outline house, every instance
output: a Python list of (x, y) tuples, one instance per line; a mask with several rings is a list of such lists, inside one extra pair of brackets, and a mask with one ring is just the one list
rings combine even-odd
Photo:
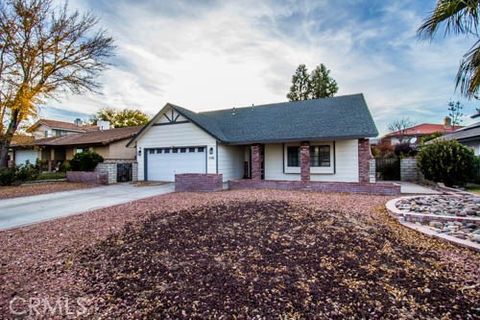
[[(55, 120), (47, 119), (40, 119), (27, 129), (28, 133), (32, 134), (35, 139), (40, 139), (44, 138), (64, 136), (66, 135), (82, 133), (93, 131), (98, 131), (101, 127), (94, 125), (83, 124), (80, 119), (76, 119), (73, 123)], [(106, 127), (105, 130), (110, 128)]]
[(408, 143), (415, 146), (419, 144), (422, 138), (437, 133), (444, 135), (452, 132), (463, 127), (460, 126), (455, 126), (451, 125), (451, 121), (450, 117), (445, 117), (443, 124), (438, 124), (424, 123), (390, 133), (381, 138), (381, 142), (389, 144), (393, 146), (402, 143)]
[[(105, 130), (100, 129), (87, 131), (83, 133), (71, 134), (55, 137), (38, 139), (28, 143), (16, 143), (12, 144), (13, 155), (12, 155), (15, 165), (20, 165), (28, 162), (34, 164), (38, 160), (45, 165), (48, 171), (58, 170), (61, 164), (72, 159), (75, 154), (87, 150), (94, 151), (104, 157), (104, 162), (96, 169), (109, 173), (109, 183), (132, 180), (132, 173), (134, 170), (136, 159), (135, 149), (125, 147), (129, 141), (140, 129), (140, 127), (126, 127), (124, 128), (116, 128)], [(31, 154), (27, 160), (25, 157), (26, 150)]]
[[(377, 136), (378, 132), (362, 94), (355, 94), (330, 98), (280, 103), (196, 113), (183, 107), (167, 103), (141, 131), (129, 142), (128, 146), (135, 146), (137, 151), (138, 180), (167, 181), (174, 181), (178, 174), (221, 174), (224, 182), (245, 179), (253, 181), (314, 182), (351, 183), (352, 188), (360, 183), (369, 183), (374, 175), (370, 175), (371, 156), (368, 138)], [(336, 184), (337, 189), (347, 185)]]
[(461, 143), (467, 146), (473, 148), (475, 155), (480, 156), (480, 121), (471, 125), (464, 127), (453, 132), (443, 136), (438, 139), (449, 140), (456, 140)]

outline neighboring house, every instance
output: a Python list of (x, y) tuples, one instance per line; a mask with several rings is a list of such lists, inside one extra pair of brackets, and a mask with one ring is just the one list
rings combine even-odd
[[(96, 131), (100, 130), (99, 126), (93, 125), (83, 124), (80, 119), (76, 119), (73, 123), (55, 120), (45, 119), (40, 119), (26, 130), (28, 133), (32, 134), (35, 139), (38, 139), (63, 136), (73, 134), (84, 133), (92, 131)], [(108, 127), (103, 129), (109, 129)]]
[[(128, 127), (103, 130), (93, 130), (84, 133), (70, 134), (64, 136), (38, 139), (32, 142), (26, 143), (16, 143), (12, 144), (12, 159), (15, 165), (20, 165), (28, 163), (35, 164), (37, 160), (46, 165), (46, 169), (50, 171), (59, 169), (60, 165), (66, 161), (71, 160), (76, 153), (88, 150), (94, 151), (99, 154), (104, 158), (104, 162), (97, 169), (109, 173), (109, 183), (120, 181), (128, 181), (132, 179), (132, 172), (135, 172), (134, 164), (136, 160), (135, 149), (126, 147), (127, 142), (140, 130), (140, 127)], [(26, 157), (28, 151), (28, 160)]]
[(438, 139), (449, 140), (456, 140), (461, 143), (467, 146), (473, 148), (475, 155), (480, 156), (480, 121), (471, 125), (462, 128), (452, 133), (443, 136)]
[(135, 146), (137, 151), (138, 173), (138, 180), (167, 181), (174, 181), (176, 173), (222, 173), (224, 181), (246, 178), (260, 180), (315, 181), (346, 182), (370, 182), (369, 167), (371, 156), (368, 138), (377, 136), (378, 132), (362, 94), (329, 98), (272, 104), (197, 113), (169, 103), (131, 140), (128, 146)]
[(392, 132), (382, 137), (381, 142), (388, 143), (393, 146), (402, 143), (410, 143), (411, 145), (415, 145), (419, 144), (422, 137), (428, 136), (437, 133), (445, 134), (450, 133), (463, 127), (459, 126), (452, 126), (450, 117), (446, 117), (443, 124), (438, 124), (424, 123), (407, 128), (403, 130)]
[(62, 137), (81, 134), (92, 132), (98, 132), (102, 130), (108, 130), (110, 126), (109, 122), (105, 121), (98, 122), (98, 125), (93, 125), (83, 124), (81, 120), (77, 118), (73, 123), (48, 119), (40, 119), (26, 130), (30, 135), (19, 135), (15, 136), (11, 143), (10, 159), (13, 165), (23, 165), (28, 163), (35, 164), (37, 160), (41, 160), (42, 157), (36, 142), (47, 138), (51, 138)]

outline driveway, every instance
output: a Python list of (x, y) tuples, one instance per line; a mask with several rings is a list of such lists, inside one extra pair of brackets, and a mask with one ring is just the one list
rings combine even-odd
[(61, 192), (32, 196), (0, 200), (0, 230), (22, 226), (92, 210), (124, 203), (157, 195), (169, 193), (174, 191), (174, 183), (151, 186), (135, 186), (131, 184), (119, 184), (79, 190)]

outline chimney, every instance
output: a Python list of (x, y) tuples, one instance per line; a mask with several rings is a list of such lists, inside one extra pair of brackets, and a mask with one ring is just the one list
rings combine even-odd
[(102, 131), (111, 129), (110, 128), (110, 121), (99, 120), (98, 122), (97, 120), (97, 127)]
[(80, 118), (76, 118), (74, 121), (74, 124), (77, 126), (81, 126), (83, 122)]
[(444, 119), (444, 127), (447, 128), (451, 128), (451, 118), (448, 116), (447, 115)]

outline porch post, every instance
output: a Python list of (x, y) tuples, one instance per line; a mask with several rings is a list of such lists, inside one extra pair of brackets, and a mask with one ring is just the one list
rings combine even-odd
[(373, 157), (371, 153), (370, 145), (368, 139), (358, 139), (358, 163), (359, 183), (370, 183), (370, 161)]
[(300, 148), (300, 155), (301, 175), (301, 181), (304, 182), (309, 182), (310, 180), (310, 143), (308, 142), (302, 142)]
[(260, 147), (261, 149), (261, 145), (257, 144), (255, 144), (251, 146), (251, 164), (252, 180), (261, 180), (261, 169), (262, 157)]

